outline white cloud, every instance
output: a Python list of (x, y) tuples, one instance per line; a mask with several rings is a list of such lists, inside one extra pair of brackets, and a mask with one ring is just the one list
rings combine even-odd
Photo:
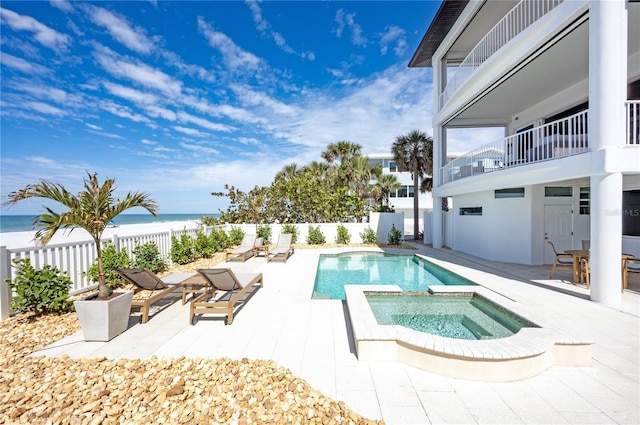
[(401, 28), (397, 26), (393, 25), (389, 25), (385, 28), (385, 32), (380, 35), (380, 44), (381, 54), (384, 55), (387, 53), (389, 46), (393, 46), (394, 52), (398, 57), (402, 57), (406, 53), (408, 46), (405, 37), (405, 31)]
[(203, 128), (214, 131), (229, 132), (233, 130), (234, 128), (225, 124), (214, 123), (202, 118), (194, 116), (185, 112), (181, 111), (176, 114), (179, 120), (184, 123), (188, 123), (195, 124)]
[(68, 35), (60, 33), (45, 25), (30, 16), (21, 15), (10, 10), (0, 7), (0, 22), (4, 25), (9, 25), (14, 31), (27, 31), (34, 34), (34, 38), (38, 43), (59, 53), (65, 52), (68, 48), (72, 41)]
[(189, 128), (181, 126), (174, 126), (173, 129), (184, 134), (190, 135), (191, 136), (204, 137), (208, 137), (208, 134), (204, 133), (199, 130), (191, 128)]
[(93, 130), (98, 131), (102, 130), (102, 127), (89, 123), (85, 123), (85, 125), (89, 128)]
[(62, 116), (67, 114), (67, 112), (61, 109), (43, 102), (32, 101), (26, 102), (23, 106), (28, 109), (47, 115)]
[(35, 63), (31, 63), (24, 59), (2, 52), (0, 55), (0, 63), (3, 65), (27, 74), (37, 74), (42, 75), (51, 72), (48, 68)]
[(64, 12), (68, 13), (73, 11), (73, 7), (69, 1), (65, 0), (50, 0), (50, 5)]
[(106, 29), (113, 38), (135, 52), (144, 54), (148, 54), (154, 49), (154, 42), (146, 36), (144, 29), (139, 27), (135, 27), (129, 23), (127, 19), (103, 8), (92, 6), (86, 7), (92, 22)]
[(140, 91), (132, 88), (109, 82), (103, 82), (103, 86), (107, 89), (107, 91), (113, 95), (117, 96), (130, 101), (134, 103), (143, 105), (148, 104), (153, 104), (158, 102), (158, 97), (152, 94)]
[(362, 28), (355, 21), (356, 13), (346, 13), (343, 9), (339, 9), (336, 13), (334, 20), (339, 26), (333, 32), (340, 38), (345, 28), (348, 28), (351, 32), (351, 40), (354, 45), (361, 47), (367, 47), (367, 40), (363, 33)]
[(216, 155), (219, 154), (219, 151), (213, 148), (202, 146), (201, 145), (189, 144), (182, 142), (180, 146), (188, 150), (200, 153), (208, 154), (212, 154)]
[(206, 38), (210, 46), (216, 49), (222, 54), (223, 60), (227, 67), (234, 69), (245, 68), (254, 70), (258, 68), (261, 62), (260, 58), (236, 45), (228, 36), (223, 33), (214, 30), (202, 17), (198, 17), (198, 27), (200, 31)]

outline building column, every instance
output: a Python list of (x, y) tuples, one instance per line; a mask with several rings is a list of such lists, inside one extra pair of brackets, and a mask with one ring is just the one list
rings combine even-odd
[[(440, 170), (444, 163), (444, 158), (446, 158), (446, 138), (444, 129), (438, 125), (434, 125), (433, 130), (433, 186), (434, 190), (442, 184), (441, 179)], [(433, 248), (439, 249), (443, 247), (443, 242), (444, 238), (443, 231), (443, 224), (442, 197), (438, 196), (433, 196), (432, 219), (432, 244)]]
[(625, 107), (627, 79), (627, 18), (625, 0), (592, 1), (590, 6), (589, 23), (589, 142), (592, 153), (591, 196), (591, 212), (590, 216), (591, 244), (590, 260), (591, 280), (591, 300), (615, 307), (621, 303), (622, 201), (623, 180), (622, 174), (615, 169), (615, 165), (607, 161), (607, 151), (615, 149), (625, 141)]

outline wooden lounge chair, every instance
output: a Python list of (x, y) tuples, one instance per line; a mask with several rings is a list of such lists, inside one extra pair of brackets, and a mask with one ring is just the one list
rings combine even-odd
[(550, 273), (550, 279), (552, 279), (556, 268), (563, 267), (569, 268), (573, 269), (573, 257), (569, 254), (562, 253), (558, 253), (554, 245), (551, 241), (548, 241), (552, 248), (555, 256), (555, 260)]
[[(141, 323), (147, 323), (149, 316), (149, 312), (150, 306), (178, 289), (182, 287), (181, 283), (177, 284), (169, 283), (165, 282), (147, 268), (125, 268), (116, 270), (126, 281), (132, 284), (136, 287), (134, 291), (134, 298), (132, 302), (132, 306), (140, 307), (142, 315), (141, 318)], [(153, 292), (148, 297), (143, 299), (135, 299), (135, 295), (144, 290)]]
[(271, 261), (275, 259), (282, 259), (286, 263), (288, 257), (294, 253), (294, 249), (291, 243), (292, 238), (292, 234), (288, 233), (280, 233), (276, 247), (268, 252), (267, 257), (267, 261)]
[(198, 273), (202, 276), (209, 287), (206, 292), (193, 299), (190, 303), (190, 310), (189, 323), (194, 324), (193, 318), (199, 314), (226, 314), (226, 324), (231, 325), (233, 321), (234, 311), (236, 305), (243, 305), (252, 296), (255, 289), (255, 285), (259, 283), (260, 287), (263, 287), (263, 278), (261, 273), (241, 273), (235, 274), (231, 269), (225, 268), (213, 268), (209, 269), (199, 269)]
[(254, 234), (245, 234), (242, 241), (240, 246), (234, 249), (230, 249), (226, 251), (225, 261), (227, 262), (231, 259), (242, 259), (242, 262), (246, 261), (247, 255), (249, 254), (253, 255), (254, 245), (255, 247), (256, 235)]

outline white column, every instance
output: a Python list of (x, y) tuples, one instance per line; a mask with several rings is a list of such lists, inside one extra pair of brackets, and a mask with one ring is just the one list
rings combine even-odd
[(589, 20), (589, 142), (592, 153), (591, 200), (591, 249), (590, 258), (591, 280), (591, 300), (615, 307), (621, 303), (622, 198), (623, 181), (621, 173), (614, 169), (607, 169), (606, 165), (607, 150), (612, 150), (624, 143), (625, 131), (625, 107), (627, 79), (627, 18), (625, 1), (621, 0), (591, 1)]
[[(434, 147), (433, 158), (433, 189), (437, 188), (442, 184), (441, 179), (440, 170), (444, 162), (443, 158), (446, 157), (446, 143), (444, 133), (444, 129), (438, 125), (434, 125), (433, 130)], [(432, 244), (433, 248), (439, 249), (443, 247), (443, 222), (442, 197), (433, 196), (432, 233)]]

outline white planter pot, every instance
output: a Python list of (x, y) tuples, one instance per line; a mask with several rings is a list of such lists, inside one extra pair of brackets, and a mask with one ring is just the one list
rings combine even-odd
[(114, 291), (122, 295), (106, 300), (98, 300), (94, 298), (73, 301), (79, 319), (84, 336), (85, 341), (108, 341), (123, 332), (127, 329), (129, 320), (133, 295), (133, 291)]

